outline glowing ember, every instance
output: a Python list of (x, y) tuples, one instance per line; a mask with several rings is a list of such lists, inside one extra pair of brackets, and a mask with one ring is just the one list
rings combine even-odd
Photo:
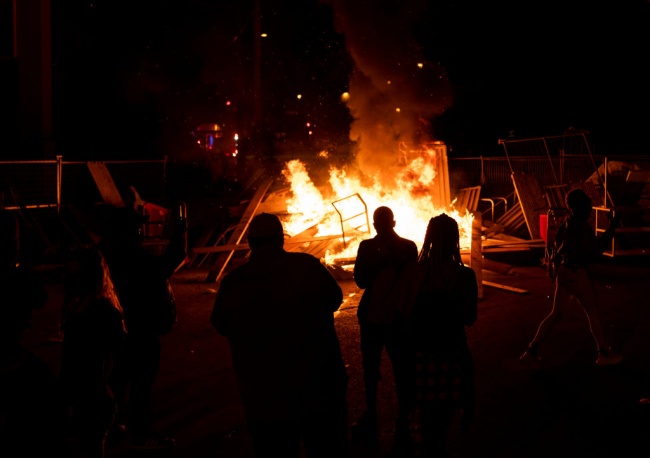
[(291, 188), (292, 196), (287, 202), (288, 216), (284, 222), (286, 232), (293, 237), (315, 227), (318, 231), (310, 236), (345, 236), (345, 245), (337, 252), (326, 252), (325, 261), (331, 265), (336, 258), (355, 258), (359, 242), (376, 234), (372, 225), (372, 214), (377, 207), (384, 205), (390, 207), (395, 215), (397, 234), (415, 241), (420, 249), (429, 219), (445, 212), (459, 223), (462, 249), (469, 249), (471, 242), (472, 213), (461, 215), (451, 208), (435, 208), (432, 192), (435, 192), (436, 168), (436, 159), (431, 152), (431, 157), (417, 157), (400, 169), (396, 176), (393, 190), (380, 186), (376, 178), (370, 186), (362, 184), (359, 178), (346, 175), (346, 171), (331, 167), (328, 187), (317, 188), (311, 180), (304, 164), (298, 160), (288, 161), (282, 173)]

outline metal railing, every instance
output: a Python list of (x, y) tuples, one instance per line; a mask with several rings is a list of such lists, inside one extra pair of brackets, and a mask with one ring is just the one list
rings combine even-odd
[[(90, 203), (101, 201), (101, 196), (94, 183), (87, 165), (92, 161), (64, 161), (62, 155), (53, 160), (0, 161), (0, 184), (4, 194), (4, 204), (6, 210), (37, 209), (56, 209), (58, 214), (65, 203), (85, 202)], [(127, 196), (130, 192), (130, 186), (135, 186), (141, 195), (152, 201), (163, 201), (165, 197), (167, 158), (159, 160), (136, 160), (132, 161), (122, 160), (100, 161), (105, 164), (121, 194)]]

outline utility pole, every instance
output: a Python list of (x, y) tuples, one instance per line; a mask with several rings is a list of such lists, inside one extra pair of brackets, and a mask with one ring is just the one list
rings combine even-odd
[(264, 131), (263, 124), (262, 83), (261, 66), (261, 10), (260, 0), (254, 0), (254, 26), (253, 31), (254, 35), (253, 39), (254, 51), (254, 72), (253, 95), (254, 112), (253, 115), (253, 140), (254, 142), (253, 149), (257, 158), (261, 158), (263, 153), (263, 133)]

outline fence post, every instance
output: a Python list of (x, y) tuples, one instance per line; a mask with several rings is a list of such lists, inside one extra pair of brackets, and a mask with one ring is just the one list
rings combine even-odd
[(57, 190), (56, 194), (57, 214), (60, 214), (61, 208), (62, 183), (62, 158), (61, 154), (56, 156), (57, 164)]

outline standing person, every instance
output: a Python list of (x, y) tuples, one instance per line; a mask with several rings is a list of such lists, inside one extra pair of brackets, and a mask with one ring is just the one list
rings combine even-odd
[(572, 298), (576, 298), (587, 318), (591, 334), (596, 344), (597, 350), (596, 365), (609, 365), (621, 363), (622, 356), (612, 350), (603, 330), (600, 317), (600, 309), (589, 272), (589, 266), (607, 247), (611, 241), (618, 223), (614, 220), (603, 234), (597, 237), (589, 219), (593, 209), (590, 197), (582, 189), (573, 189), (566, 195), (565, 202), (571, 213), (559, 228), (555, 240), (555, 262), (557, 266), (555, 278), (555, 291), (552, 309), (539, 325), (537, 331), (527, 349), (520, 358), (537, 366), (540, 361), (540, 346), (561, 320)]
[(115, 418), (117, 407), (109, 382), (115, 359), (124, 342), (126, 332), (122, 309), (105, 261), (97, 248), (92, 247), (77, 249), (65, 264), (63, 317), (61, 327), (63, 334), (61, 360), (61, 377), (71, 415), (70, 419), (74, 434), (79, 440), (79, 448), (85, 458), (104, 458), (106, 451), (106, 438)]
[(401, 446), (404, 440), (408, 440), (410, 424), (409, 418), (412, 412), (412, 394), (409, 390), (410, 378), (408, 356), (402, 318), (398, 312), (398, 304), (400, 300), (400, 276), (408, 264), (416, 261), (418, 254), (417, 245), (412, 241), (401, 237), (393, 230), (396, 224), (392, 210), (385, 206), (380, 206), (373, 212), (373, 223), (377, 236), (359, 243), (354, 270), (354, 279), (359, 288), (365, 289), (356, 312), (360, 328), (360, 347), (362, 359), (366, 407), (358, 422), (352, 425), (352, 439), (376, 439), (378, 431), (377, 400), (382, 354), (385, 348), (391, 363), (395, 381), (398, 404), (398, 417), (396, 421), (395, 436), (396, 446)]
[(422, 457), (447, 457), (447, 433), (456, 414), (461, 413), (463, 429), (467, 427), (473, 416), (474, 402), (474, 373), (472, 356), (467, 340), (465, 328), (473, 325), (477, 318), (478, 289), (476, 276), (473, 270), (463, 264), (460, 253), (458, 223), (445, 213), (430, 219), (417, 264), (408, 269), (406, 296), (408, 322), (407, 326), (415, 355), (415, 381), (416, 403), (421, 427), (422, 445)]
[(291, 253), (284, 251), (283, 225), (275, 215), (261, 213), (252, 219), (247, 235), (251, 253), (249, 261), (230, 272), (221, 281), (210, 320), (215, 329), (228, 339), (242, 402), (253, 441), (255, 456), (259, 458), (273, 457), (296, 458), (300, 456), (301, 441), (310, 458), (347, 457), (347, 375), (333, 318), (343, 299), (342, 290), (334, 278), (318, 259), (306, 253)]
[(0, 208), (0, 290), (2, 294), (0, 324), (0, 456), (24, 458), (43, 456), (66, 456), (67, 451), (63, 426), (66, 420), (65, 407), (60, 381), (56, 374), (46, 362), (23, 345), (23, 332), (31, 326), (33, 313), (46, 306), (49, 296), (45, 283), (31, 270), (18, 264), (18, 222), (8, 209)]
[(126, 428), (132, 449), (159, 450), (174, 447), (173, 438), (163, 437), (153, 430), (152, 419), (152, 400), (153, 388), (160, 369), (161, 345), (161, 336), (169, 332), (176, 318), (169, 282), (170, 277), (186, 258), (184, 235), (186, 228), (185, 220), (172, 220), (172, 230), (166, 250), (161, 254), (155, 254), (146, 248), (141, 237), (142, 217), (131, 207), (111, 208), (108, 214), (106, 232), (98, 244), (99, 248), (107, 263), (124, 312), (127, 334), (122, 354), (118, 357), (111, 379), (111, 387), (118, 402), (118, 421), (116, 431), (122, 428), (121, 421), (126, 417)]

